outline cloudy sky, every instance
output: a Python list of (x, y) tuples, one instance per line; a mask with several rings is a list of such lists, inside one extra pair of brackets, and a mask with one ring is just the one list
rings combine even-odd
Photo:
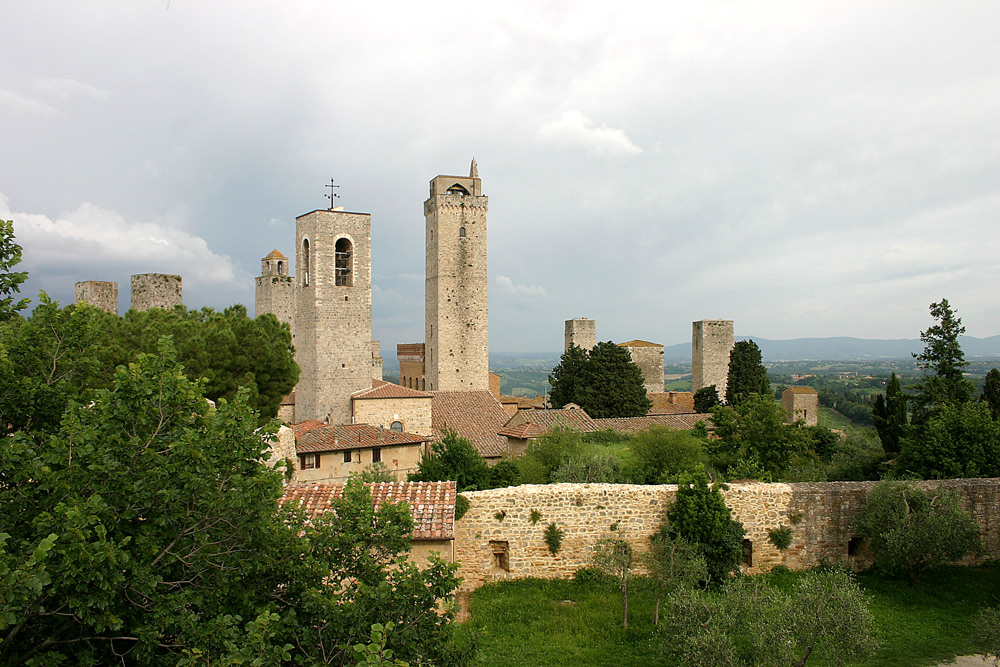
[(260, 258), (275, 248), (292, 255), (295, 216), (327, 206), (324, 185), (335, 177), (346, 210), (372, 213), (374, 334), (390, 358), (396, 343), (423, 340), (423, 201), (436, 174), (466, 174), (474, 156), (489, 199), (490, 345), (495, 352), (561, 351), (564, 319), (594, 317), (600, 340), (646, 339), (669, 345), (689, 340), (694, 319), (733, 318), (737, 334), (774, 339), (838, 336), (913, 338), (930, 324), (927, 305), (946, 296), (975, 337), (1000, 334), (1000, 2), (845, 1), (699, 2), (294, 2), (174, 0), (38, 1), (0, 4), (0, 217), (14, 220), (33, 297), (42, 289), (67, 304), (77, 280), (115, 280), (125, 309), (130, 273), (182, 273), (187, 306), (251, 305)]

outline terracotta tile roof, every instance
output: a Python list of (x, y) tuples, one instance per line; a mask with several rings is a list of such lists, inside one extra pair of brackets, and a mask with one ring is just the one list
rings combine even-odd
[(694, 404), (693, 393), (689, 392), (651, 392), (646, 395), (652, 402), (652, 406), (647, 414), (651, 415), (694, 413)]
[(547, 397), (537, 396), (533, 398), (521, 397), (517, 397), (519, 409), (542, 409), (546, 407), (551, 407)]
[(283, 254), (276, 249), (274, 249), (263, 259), (287, 259)]
[(410, 389), (397, 384), (387, 382), (380, 380), (372, 379), (372, 388), (358, 391), (352, 394), (352, 399), (383, 399), (406, 398), (431, 398), (431, 394), (421, 391)]
[(427, 441), (428, 437), (420, 435), (397, 432), (366, 424), (342, 425), (330, 425), (314, 420), (291, 426), (296, 438), (296, 453), (308, 453), (388, 446), (409, 445), (418, 445)]
[[(373, 505), (377, 506), (385, 502), (407, 502), (414, 520), (414, 527), (411, 540), (431, 540), (454, 539), (454, 513), (456, 497), (456, 481), (439, 482), (396, 482), (367, 484), (372, 494)], [(295, 483), (287, 485), (281, 503), (296, 502), (313, 518), (329, 510), (331, 499), (341, 496), (343, 484), (315, 483)]]
[(617, 344), (622, 347), (663, 347), (663, 345), (647, 341), (637, 339), (635, 340)]
[(582, 409), (572, 409), (536, 410), (520, 411), (509, 419), (503, 427), (512, 428), (525, 423), (532, 423), (538, 426), (542, 432), (547, 431), (559, 426), (586, 433), (600, 430), (593, 419)]
[(811, 387), (805, 386), (796, 386), (794, 387), (789, 387), (784, 391), (790, 391), (794, 394), (818, 394), (817, 390)]
[(530, 422), (524, 422), (524, 423), (506, 427), (498, 433), (503, 436), (518, 439), (525, 439), (539, 437), (545, 430), (537, 424)]
[(440, 438), (445, 428), (455, 431), (458, 435), (468, 439), (484, 458), (497, 458), (503, 456), (506, 451), (506, 440), (498, 434), (508, 420), (508, 415), (496, 397), (489, 391), (460, 392), (456, 391), (434, 391), (429, 393), (433, 396), (432, 409), (432, 428), (436, 437)]
[(698, 421), (703, 421), (710, 429), (712, 425), (710, 413), (690, 413), (686, 414), (653, 415), (642, 417), (620, 418), (606, 418), (593, 420), (600, 430), (607, 429), (622, 433), (635, 433), (656, 425), (661, 425), (671, 429), (682, 430), (691, 430)]

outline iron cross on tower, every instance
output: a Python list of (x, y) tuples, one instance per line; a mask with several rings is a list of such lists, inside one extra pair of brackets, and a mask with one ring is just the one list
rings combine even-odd
[(335, 192), (334, 188), (339, 188), (340, 186), (335, 184), (335, 179), (331, 178), (330, 184), (323, 186), (331, 189), (329, 194), (325, 194), (326, 198), (330, 199), (330, 205), (328, 210), (333, 210), (334, 208), (335, 200), (341, 196)]

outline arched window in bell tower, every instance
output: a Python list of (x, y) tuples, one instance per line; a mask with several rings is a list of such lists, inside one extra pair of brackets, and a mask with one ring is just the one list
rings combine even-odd
[(348, 287), (353, 286), (353, 248), (350, 240), (346, 238), (339, 238), (335, 245), (335, 285)]
[(302, 249), (303, 284), (303, 286), (309, 287), (310, 282), (310, 245), (308, 239), (304, 239)]

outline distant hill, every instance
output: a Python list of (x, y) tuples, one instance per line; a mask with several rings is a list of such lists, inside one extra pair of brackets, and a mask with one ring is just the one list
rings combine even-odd
[[(771, 340), (749, 336), (737, 338), (741, 340), (752, 339), (761, 348), (764, 361), (826, 360), (835, 361), (877, 359), (910, 359), (912, 354), (921, 352), (924, 344), (918, 339), (896, 339), (888, 340), (845, 337), (791, 339), (787, 340)], [(1000, 358), (1000, 335), (984, 338), (966, 336), (959, 337), (966, 358)], [(682, 362), (691, 360), (691, 343), (681, 343), (664, 348), (664, 357), (666, 362)]]

